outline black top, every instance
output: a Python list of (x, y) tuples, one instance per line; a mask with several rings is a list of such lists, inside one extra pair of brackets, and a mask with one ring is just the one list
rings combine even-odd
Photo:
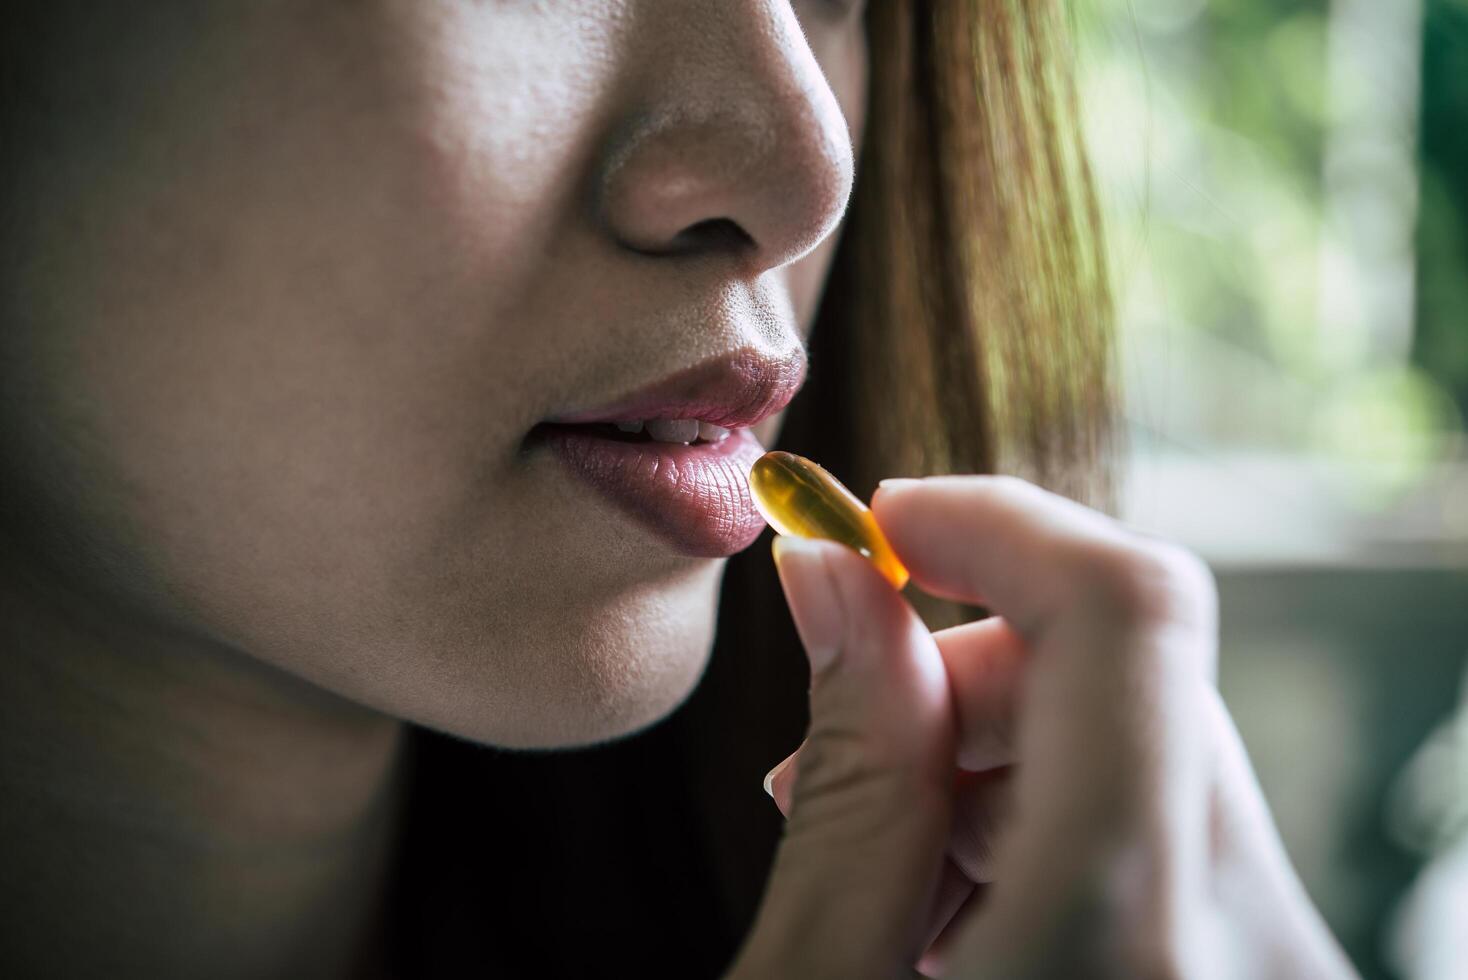
[[(395, 977), (525, 976), (530, 977), (661, 976), (718, 977), (735, 955), (757, 907), (784, 820), (760, 786), (766, 771), (798, 745), (806, 728), (808, 671), (773, 577), (747, 575), (749, 561), (770, 562), (768, 535), (730, 562), (722, 600), (719, 639), (705, 677), (688, 701), (660, 724), (636, 736), (591, 749), (551, 753), (513, 752), (486, 748), (418, 729), (411, 734), (403, 831), (387, 910), (389, 959)], [(786, 645), (753, 632), (771, 610), (786, 617)], [(764, 615), (745, 618), (748, 603), (758, 603)]]

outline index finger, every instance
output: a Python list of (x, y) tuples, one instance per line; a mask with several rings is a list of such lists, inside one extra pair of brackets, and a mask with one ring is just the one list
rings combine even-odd
[(1205, 565), (1182, 550), (1141, 536), (1099, 513), (1014, 478), (961, 476), (887, 482), (872, 500), (875, 517), (918, 586), (936, 595), (982, 603), (1009, 621), (1031, 652), (1025, 667), (1015, 735), (1017, 812), (1026, 813), (1007, 840), (998, 875), (1007, 882), (1030, 882), (1033, 895), (1065, 893), (1067, 869), (1087, 868), (1120, 839), (1154, 848), (1167, 845), (1197, 824), (1176, 814), (1196, 815), (1204, 799), (1201, 759), (1206, 747), (1199, 715), (1215, 652), (1215, 593)]
[(1211, 577), (1202, 563), (1181, 549), (1140, 536), (1100, 513), (1014, 477), (965, 475), (883, 481), (872, 500), (873, 515), (918, 586), (935, 596), (984, 605), (1002, 615), (1025, 639), (1033, 641), (1064, 615), (1082, 614), (1123, 627), (1188, 620), (1190, 626), (1211, 627)]

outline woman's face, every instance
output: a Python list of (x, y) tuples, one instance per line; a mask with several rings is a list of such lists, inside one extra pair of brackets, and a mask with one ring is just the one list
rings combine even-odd
[(866, 78), (860, 11), (838, 0), (277, 0), (265, 3), (50, 4), (31, 18), (31, 93), (7, 123), (28, 148), (8, 187), (0, 425), (13, 561), (43, 565), (66, 589), (115, 603), (157, 634), (192, 637), (201, 656), (248, 656), (390, 713), (493, 744), (550, 746), (605, 738), (651, 722), (675, 706), (695, 684), (710, 649), (723, 556), (751, 543), (746, 491), (728, 475), (758, 451), (742, 434), (708, 445), (617, 444), (609, 426), (554, 427), (562, 419), (696, 418), (750, 425), (767, 442), (804, 371), (803, 347), (851, 184)]

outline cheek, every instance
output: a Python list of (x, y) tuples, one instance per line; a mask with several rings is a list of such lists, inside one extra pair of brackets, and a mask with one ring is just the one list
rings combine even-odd
[[(166, 135), (109, 147), (95, 170), (43, 188), (25, 330), (6, 335), (2, 381), (40, 410), (23, 424), (6, 419), (6, 470), (26, 474), (28, 498), (89, 540), (69, 573), (95, 579), (101, 565), (148, 617), (270, 662), (356, 700), (481, 740), (520, 745), (596, 739), (654, 720), (687, 692), (706, 658), (721, 562), (659, 570), (660, 581), (629, 590), (620, 550), (638, 546), (604, 531), (544, 521), (548, 495), (529, 491), (565, 483), (514, 472), (514, 445), (539, 413), (534, 378), (552, 375), (557, 355), (534, 330), (520, 329), (519, 304), (575, 188), (601, 58), (518, 34), (508, 17), (502, 34), (456, 20), (460, 5), (398, 25), (307, 25), (288, 35), (248, 32), (180, 67), (181, 82), (159, 104), (118, 108)], [(566, 498), (549, 512), (580, 515), (584, 501)], [(529, 58), (556, 49), (560, 68)], [(539, 78), (529, 93), (511, 78)]]
[(555, 196), (575, 158), (576, 119), (550, 112), (547, 104), (583, 105), (574, 81), (544, 70), (531, 99), (496, 75), (533, 75), (526, 51), (546, 50), (507, 19), (503, 36), (443, 14), (381, 23), (340, 20), (260, 28), (179, 67), (188, 84), (157, 104), (122, 109), (161, 118), (160, 136), (112, 148), (108, 169), (75, 187), (53, 187), (57, 235), (36, 245), (52, 259), (50, 323), (32, 339), (31, 366), (106, 459), (92, 459), (155, 551), (178, 558), (191, 574), (223, 566), (232, 580), (246, 575), (245, 562), (274, 562), (256, 578), (293, 590), (301, 580), (372, 585), (398, 557), (424, 550), (484, 497), (489, 459), (528, 425), (535, 336), (516, 327), (515, 300), (562, 204)]
[(396, 137), (403, 145), (413, 183), (417, 222), (439, 228), (447, 247), (439, 259), (450, 263), (464, 281), (475, 280), (488, 292), (503, 295), (532, 280), (564, 229), (562, 219), (574, 218), (588, 191), (582, 178), (598, 148), (599, 120), (615, 68), (616, 29), (609, 10), (602, 23), (582, 14), (573, 33), (557, 18), (529, 8), (475, 12), (473, 5), (454, 5), (426, 18), (415, 2), (403, 14), (400, 75), (411, 80), (405, 123)]

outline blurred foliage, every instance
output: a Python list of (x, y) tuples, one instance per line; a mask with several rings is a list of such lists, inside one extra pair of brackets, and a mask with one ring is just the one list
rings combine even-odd
[[(1082, 95), (1113, 245), (1131, 417), (1163, 443), (1198, 452), (1271, 452), (1325, 458), (1356, 475), (1355, 502), (1374, 509), (1389, 507), (1446, 461), (1464, 458), (1463, 420), (1468, 390), (1468, 0), (1426, 0), (1419, 23), (1414, 0), (1079, 0)], [(1384, 24), (1399, 32), (1395, 39), (1369, 35)]]
[[(1292, 478), (1306, 470), (1330, 475), (1301, 489), (1310, 517), (1330, 511), (1329, 529), (1394, 527), (1411, 542), (1468, 541), (1468, 441), (1463, 432), (1468, 409), (1468, 0), (1075, 0), (1084, 117), (1107, 219), (1121, 330), (1121, 358), (1138, 455), (1209, 458), (1211, 481), (1186, 503), (1213, 519), (1211, 507), (1230, 494), (1243, 495), (1247, 508), (1271, 491), (1249, 481), (1270, 466)], [(1417, 865), (1380, 834), (1379, 797), (1363, 791), (1360, 807), (1311, 808), (1284, 789), (1277, 798), (1311, 814), (1308, 834), (1340, 845), (1311, 884), (1364, 977), (1393, 976), (1383, 956), (1381, 924)], [(1423, 614), (1381, 609), (1391, 639), (1375, 641), (1356, 668), (1332, 658), (1327, 676), (1344, 688), (1366, 676), (1415, 683), (1403, 650), (1426, 642), (1409, 636)], [(1391, 713), (1369, 714), (1358, 722), (1365, 747), (1339, 749), (1358, 762), (1375, 752), (1361, 779), (1385, 779), (1394, 753), (1421, 719), (1399, 707), (1427, 700), (1416, 691)], [(1301, 694), (1327, 707), (1339, 706), (1323, 686)], [(1365, 591), (1342, 600), (1347, 605), (1371, 607), (1378, 597)], [(1271, 663), (1259, 675), (1278, 685), (1289, 672)], [(1286, 535), (1290, 529), (1264, 521), (1260, 535)]]
[(1422, 215), (1417, 239), (1419, 268), (1418, 326), (1413, 359), (1453, 393), (1460, 411), (1468, 417), (1468, 220), (1468, 73), (1468, 3), (1463, 0), (1431, 0), (1426, 7), (1422, 128), (1423, 182)]

